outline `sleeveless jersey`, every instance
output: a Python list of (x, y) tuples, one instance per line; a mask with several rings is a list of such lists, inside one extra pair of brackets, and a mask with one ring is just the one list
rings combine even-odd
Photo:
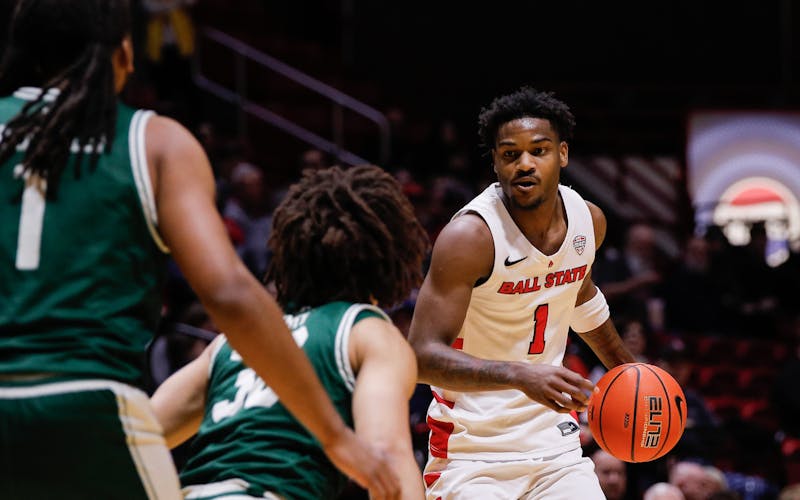
[[(570, 188), (560, 185), (559, 190), (567, 213), (567, 230), (565, 238), (557, 252), (549, 256), (543, 254), (529, 242), (512, 219), (501, 199), (499, 184), (494, 183), (453, 216), (476, 212), (491, 230), (494, 246), (494, 264), (488, 281), (474, 287), (463, 325), (453, 346), (472, 356), (484, 359), (560, 365), (564, 356), (571, 319), (579, 289), (594, 260), (595, 242), (592, 218), (585, 201)], [(508, 460), (551, 456), (579, 446), (579, 428), (573, 416), (558, 413), (530, 399), (520, 390), (508, 390), (477, 392), (457, 392), (431, 386), (434, 397), (429, 408), (428, 421), (431, 431), (429, 443), (431, 456), (441, 458), (467, 458), (477, 460)]]
[[(205, 413), (197, 435), (190, 446), (190, 457), (181, 473), (182, 486), (207, 484), (234, 479), (246, 481), (248, 494), (259, 498), (266, 490), (290, 499), (312, 499), (337, 498), (347, 480), (325, 456), (317, 440), (283, 406), (274, 392), (252, 370), (244, 365), (239, 354), (223, 339), (212, 354)], [(293, 315), (286, 315), (285, 319), (297, 343), (305, 352), (338, 412), (349, 426), (353, 426), (351, 406), (355, 377), (349, 362), (348, 349), (350, 330), (357, 321), (367, 316), (377, 316), (390, 320), (381, 310), (370, 305), (334, 302)]]
[[(19, 164), (27, 145), (23, 142), (14, 156), (0, 167), (0, 354), (0, 373), (24, 373), (49, 372), (68, 376), (112, 379), (136, 385), (142, 383), (146, 343), (152, 338), (159, 317), (166, 248), (158, 237), (155, 207), (145, 156), (144, 131), (150, 113), (118, 104), (115, 138), (102, 149), (96, 169), (90, 169), (87, 154), (78, 178), (74, 169), (75, 142), (68, 164), (61, 177), (56, 199), (45, 198), (30, 179), (23, 178)], [(23, 87), (11, 96), (0, 99), (0, 124), (5, 124), (18, 113), (26, 102), (36, 98), (41, 90)]]

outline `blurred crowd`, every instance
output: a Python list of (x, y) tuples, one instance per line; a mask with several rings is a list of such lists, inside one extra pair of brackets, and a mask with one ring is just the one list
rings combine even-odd
[[(655, 225), (648, 220), (609, 220), (625, 230), (610, 233), (594, 264), (593, 279), (604, 292), (624, 342), (640, 361), (658, 365), (672, 374), (684, 389), (689, 413), (686, 431), (674, 451), (655, 462), (633, 464), (623, 462), (600, 450), (584, 424), (582, 441), (586, 452), (593, 460), (608, 499), (800, 499), (800, 392), (794, 384), (800, 377), (800, 255), (794, 253), (778, 267), (770, 267), (765, 260), (766, 232), (762, 223), (752, 225), (750, 243), (742, 248), (730, 245), (719, 227), (711, 227), (701, 233), (687, 230), (679, 257), (671, 257), (658, 246)], [(236, 249), (253, 274), (262, 278), (270, 258), (265, 245), (271, 229), (271, 214), (293, 179), (270, 183), (272, 165), (260, 165), (246, 139), (220, 134), (214, 116), (206, 116), (190, 101), (196, 93), (189, 78), (189, 61), (194, 49), (190, 9), (192, 1), (141, 1), (147, 66), (126, 94), (188, 124), (204, 147), (216, 172), (218, 205)], [(450, 119), (435, 121), (424, 130), (413, 129), (399, 107), (387, 111), (393, 129), (392, 157), (382, 166), (396, 175), (433, 241), (451, 216), (494, 178), (489, 164), (474, 157), (475, 142)], [(152, 387), (197, 355), (217, 331), (174, 264), (165, 294), (162, 333), (151, 347)], [(419, 464), (425, 461), (428, 429), (424, 417), (431, 393), (421, 384), (412, 399), (410, 419)], [(572, 336), (564, 364), (596, 382), (606, 371), (578, 336)], [(301, 170), (323, 168), (338, 163), (329, 153), (311, 147), (297, 155), (294, 165), (280, 167), (299, 178)], [(414, 294), (389, 312), (399, 328), (406, 333), (414, 308)]]

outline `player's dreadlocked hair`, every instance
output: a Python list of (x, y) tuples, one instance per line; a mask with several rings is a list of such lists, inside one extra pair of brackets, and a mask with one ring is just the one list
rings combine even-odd
[[(75, 160), (75, 176), (79, 176), (84, 151), (92, 151), (90, 167), (96, 167), (100, 144), (108, 151), (112, 144), (103, 142), (114, 137), (117, 99), (115, 94), (112, 55), (130, 30), (130, 13), (128, 0), (18, 0), (11, 21), (8, 43), (0, 67), (0, 95), (8, 95), (20, 86), (37, 86), (43, 89), (38, 98), (26, 104), (17, 116), (8, 122), (0, 138), (0, 164), (6, 163), (22, 141), (29, 140), (23, 162), (25, 170), (48, 179), (48, 195), (54, 195), (60, 177), (66, 166), (73, 140), (77, 140), (80, 147)], [(58, 88), (58, 94), (44, 91)]]
[(478, 117), (479, 128), (478, 133), (483, 146), (490, 150), (495, 147), (497, 134), (500, 127), (507, 122), (526, 117), (547, 119), (551, 124), (559, 139), (568, 143), (572, 142), (575, 120), (567, 105), (554, 97), (552, 92), (540, 92), (533, 88), (525, 86), (510, 94), (499, 97), (493, 100), (489, 106), (482, 109)]
[(273, 253), (265, 280), (275, 282), (279, 304), (288, 309), (306, 306), (314, 307), (332, 301), (368, 302), (373, 296), (381, 306), (388, 307), (401, 302), (422, 279), (422, 263), (428, 249), (428, 238), (396, 179), (380, 168), (372, 165), (361, 165), (344, 170), (339, 167), (304, 171), (302, 179), (292, 186), (285, 198), (274, 212), (269, 247)]

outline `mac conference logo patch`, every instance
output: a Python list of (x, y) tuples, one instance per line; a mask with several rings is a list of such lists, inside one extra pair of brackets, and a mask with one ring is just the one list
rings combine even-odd
[(584, 251), (586, 243), (586, 237), (583, 235), (577, 235), (573, 240), (573, 246), (576, 252), (581, 256)]

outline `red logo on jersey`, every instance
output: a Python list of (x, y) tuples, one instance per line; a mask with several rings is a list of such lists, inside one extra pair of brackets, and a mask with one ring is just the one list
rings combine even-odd
[(587, 265), (549, 273), (544, 277), (543, 282), (540, 282), (540, 276), (525, 279), (514, 282), (510, 281), (503, 282), (497, 292), (501, 294), (519, 294), (535, 292), (543, 288), (549, 288), (579, 281), (585, 278), (587, 269)]

